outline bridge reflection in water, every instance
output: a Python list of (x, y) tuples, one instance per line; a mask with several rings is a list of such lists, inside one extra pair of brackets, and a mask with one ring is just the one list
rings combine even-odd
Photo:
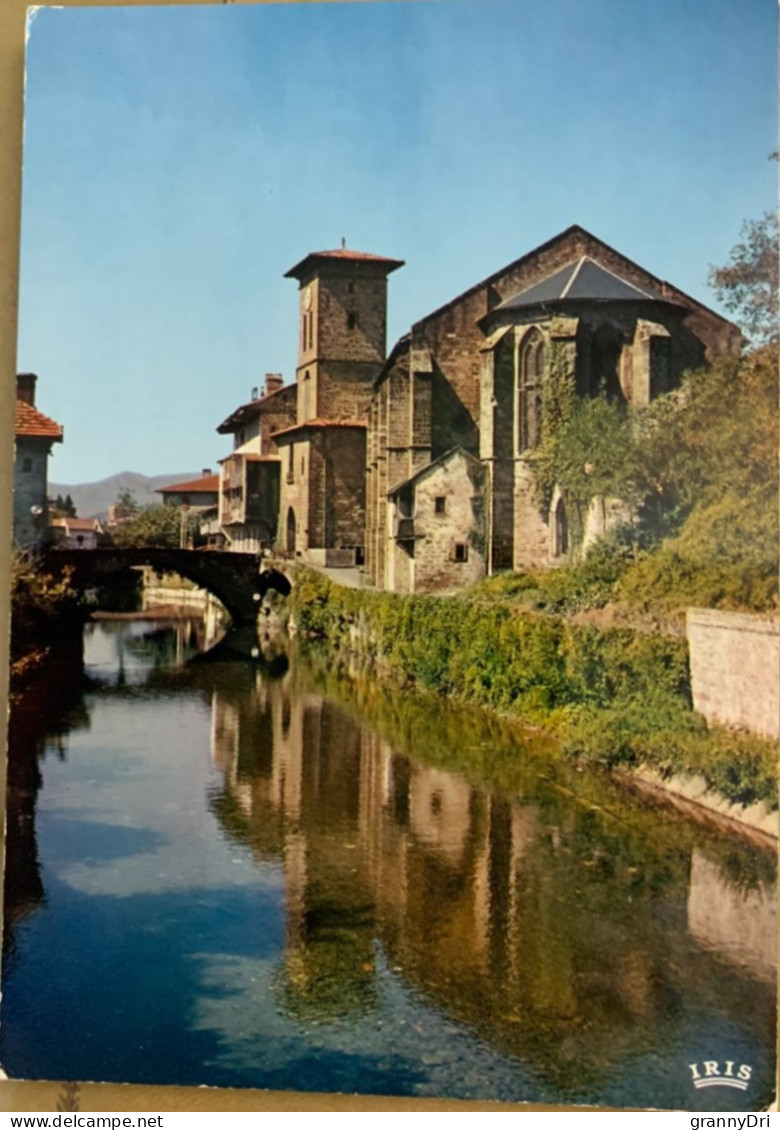
[[(45, 744), (43, 811), (21, 810), (39, 829), (22, 837), (16, 854), (31, 853), (18, 881), (5, 970), (3, 1056), (12, 1073), (98, 1078), (671, 1107), (693, 1110), (713, 1097), (692, 1091), (687, 1064), (726, 1055), (754, 1066), (752, 1094), (718, 1094), (720, 1109), (757, 1109), (772, 1093), (774, 1074), (775, 861), (772, 855), (630, 798), (606, 779), (557, 763), (549, 747), (479, 713), (345, 679), (299, 660), (278, 678), (263, 665), (226, 660), (175, 666), (188, 651), (170, 630), (138, 625), (99, 625), (90, 630), (88, 695), (53, 726), (59, 736)], [(30, 776), (19, 779), (20, 795), (37, 791)]]

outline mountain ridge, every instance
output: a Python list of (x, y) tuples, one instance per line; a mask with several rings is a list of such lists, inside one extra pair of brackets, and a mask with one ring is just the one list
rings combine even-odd
[(164, 475), (148, 476), (133, 471), (123, 471), (94, 482), (70, 484), (52, 482), (48, 483), (48, 496), (53, 499), (60, 495), (64, 498), (69, 494), (75, 506), (79, 517), (104, 517), (109, 507), (117, 502), (120, 494), (127, 491), (131, 492), (140, 506), (162, 503), (162, 497), (155, 492), (165, 486), (198, 478), (203, 473), (199, 470), (195, 472), (183, 472)]

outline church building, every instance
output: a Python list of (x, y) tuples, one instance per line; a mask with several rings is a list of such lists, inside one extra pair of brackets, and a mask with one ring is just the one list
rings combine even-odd
[[(742, 340), (737, 327), (575, 225), (422, 318), (386, 353), (387, 279), (403, 262), (346, 249), (309, 254), (286, 273), (299, 283), (300, 317), (294, 419), (269, 432), (266, 447), (276, 464), (279, 509), (265, 525), (281, 550), (317, 566), (363, 566), (376, 587), (405, 592), (460, 588), (498, 570), (560, 565), (583, 546), (573, 546), (564, 499), (556, 489), (542, 506), (535, 490), (534, 454), (550, 421), (549, 399), (607, 396), (637, 411), (679, 384), (683, 373), (722, 353), (738, 351)], [(593, 540), (624, 514), (618, 499), (599, 499), (586, 517), (585, 540)], [(290, 414), (293, 393), (285, 391)]]

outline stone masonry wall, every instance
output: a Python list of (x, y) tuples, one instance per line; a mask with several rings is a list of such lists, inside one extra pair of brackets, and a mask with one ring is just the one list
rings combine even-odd
[[(17, 437), (14, 474), (13, 515), (14, 538), (20, 545), (27, 546), (35, 545), (42, 541), (47, 527), (46, 504), (49, 442), (25, 437)], [(34, 515), (31, 509), (41, 507), (41, 515)]]
[(352, 274), (323, 274), (317, 281), (317, 330), (315, 334), (318, 357), (359, 362), (371, 361), (378, 365), (384, 361), (386, 344), (386, 324), (387, 280), (382, 272), (370, 276), (364, 270), (357, 279)]
[(768, 737), (780, 738), (780, 621), (759, 616), (711, 610), (690, 609), (687, 618), (687, 627), (694, 708), (710, 720), (745, 728)]
[(338, 549), (344, 546), (365, 546), (365, 485), (366, 431), (359, 428), (330, 429), (325, 434), (325, 477), (321, 487), (326, 514), (325, 547)]
[(309, 418), (337, 420), (367, 421), (373, 392), (372, 383), (377, 374), (379, 366), (374, 362), (329, 361), (319, 362), (316, 367), (316, 401)]
[[(484, 543), (485, 539), (484, 496), (481, 481), (472, 481), (472, 475), (485, 476), (481, 468), (459, 453), (421, 478), (416, 487), (414, 521), (416, 538), (414, 558), (414, 591), (421, 592), (463, 588), (478, 581), (485, 575)], [(442, 511), (437, 513), (437, 499), (441, 500)], [(456, 551), (458, 544), (461, 548), (461, 559)]]

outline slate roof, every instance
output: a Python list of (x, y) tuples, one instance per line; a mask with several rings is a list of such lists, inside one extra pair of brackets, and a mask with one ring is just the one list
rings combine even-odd
[(54, 442), (63, 441), (63, 427), (52, 419), (46, 416), (25, 401), (16, 398), (15, 407), (15, 436), (23, 437), (48, 438)]
[(588, 256), (582, 256), (541, 281), (505, 300), (495, 309), (506, 310), (567, 301), (583, 300), (600, 302), (627, 301), (651, 301), (680, 305), (649, 286), (640, 286), (629, 281)]

